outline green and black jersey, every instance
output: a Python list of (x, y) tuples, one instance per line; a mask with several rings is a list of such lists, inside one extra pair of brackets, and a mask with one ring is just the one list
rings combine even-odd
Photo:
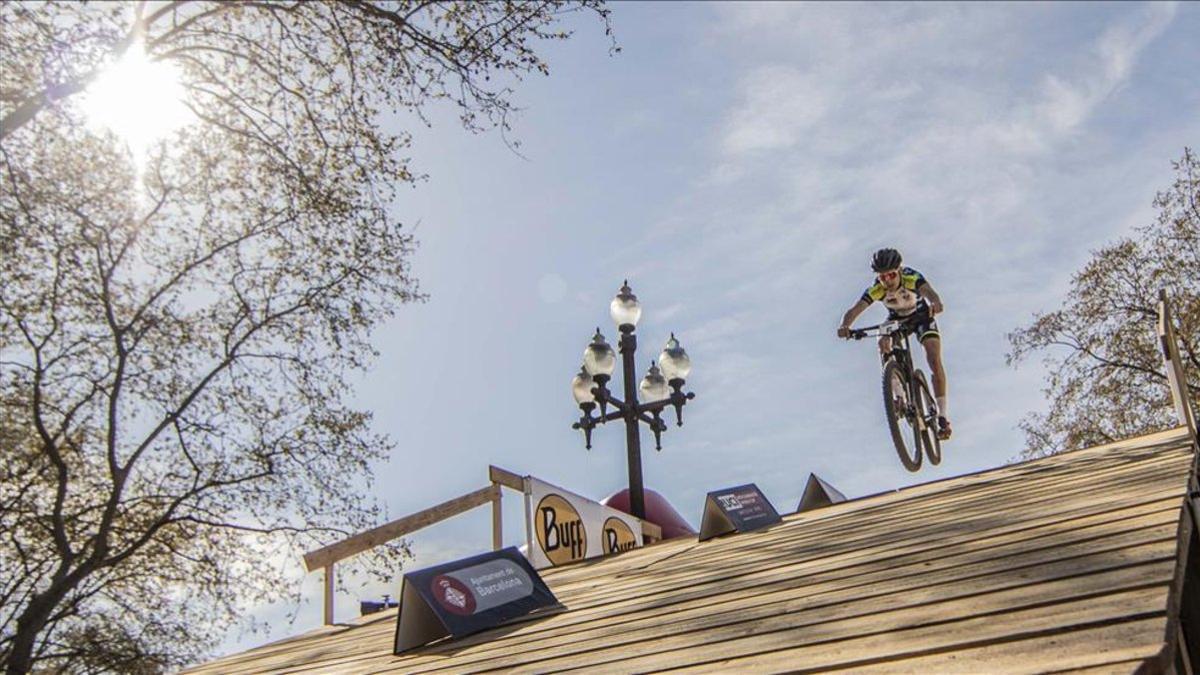
[(862, 301), (870, 304), (876, 301), (882, 301), (891, 313), (897, 316), (907, 316), (917, 309), (921, 300), (918, 290), (928, 282), (920, 272), (908, 267), (902, 267), (901, 271), (901, 282), (895, 290), (889, 290), (878, 280), (863, 293), (861, 297)]

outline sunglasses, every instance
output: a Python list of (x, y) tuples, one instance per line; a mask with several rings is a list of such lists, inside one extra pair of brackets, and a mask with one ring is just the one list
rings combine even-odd
[(891, 271), (885, 272), (878, 274), (879, 279), (885, 281), (889, 281), (896, 278), (900, 274), (896, 269)]

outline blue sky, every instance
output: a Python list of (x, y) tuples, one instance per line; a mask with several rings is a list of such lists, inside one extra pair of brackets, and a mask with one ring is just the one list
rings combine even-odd
[[(794, 509), (810, 471), (851, 497), (998, 466), (1022, 450), (1021, 417), (1044, 406), (1041, 365), (1006, 366), (1006, 333), (1063, 301), (1072, 274), (1095, 249), (1152, 219), (1152, 195), (1172, 182), (1171, 161), (1200, 140), (1200, 6), (1184, 4), (617, 4), (611, 7), (621, 53), (611, 57), (600, 25), (580, 20), (576, 38), (546, 49), (552, 76), (525, 81), (516, 92), (524, 111), (513, 123), (523, 158), (509, 150), (498, 133), (470, 135), (456, 125), (453, 110), (435, 110), (433, 127), (416, 129), (414, 163), (430, 179), (404, 195), (396, 213), (421, 239), (413, 266), (430, 301), (405, 307), (373, 337), (381, 356), (357, 386), (358, 402), (398, 444), (390, 462), (377, 466), (373, 491), (396, 518), (484, 486), (492, 463), (599, 499), (626, 484), (623, 429), (601, 428), (589, 453), (570, 424), (579, 416), (568, 387), (595, 326), (615, 340), (607, 303), (626, 277), (641, 301), (639, 377), (673, 330), (694, 360), (684, 426), (667, 431), (660, 454), (643, 434), (645, 480), (696, 525), (706, 491), (754, 481), (783, 513)], [(837, 321), (870, 280), (869, 254), (883, 245), (896, 246), (938, 289), (947, 305), (941, 323), (955, 432), (941, 465), (910, 475), (898, 464), (884, 425), (873, 346), (836, 340)], [(491, 515), (485, 507), (414, 535), (415, 569), (489, 548)], [(293, 625), (282, 624), (283, 607), (253, 608), (258, 618), (277, 622), (271, 640), (320, 625), (320, 574), (302, 575), (299, 550), (292, 567), (308, 601)], [(338, 596), (338, 617), (355, 617), (359, 601), (397, 590), (397, 582)], [(506, 544), (524, 539), (519, 495), (508, 492), (505, 510)], [(267, 638), (232, 635), (224, 650), (246, 649)], [(387, 122), (416, 128), (415, 119)], [(876, 306), (861, 321), (883, 316)]]

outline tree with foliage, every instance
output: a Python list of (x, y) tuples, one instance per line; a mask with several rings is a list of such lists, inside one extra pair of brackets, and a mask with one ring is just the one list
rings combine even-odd
[(1048, 353), (1049, 372), (1045, 392), (1050, 405), (1048, 412), (1031, 414), (1021, 423), (1028, 442), (1022, 457), (1033, 458), (1112, 441), (1177, 426), (1161, 350), (1156, 336), (1158, 292), (1165, 288), (1172, 305), (1192, 406), (1200, 407), (1200, 225), (1200, 163), (1190, 149), (1185, 149), (1181, 159), (1173, 163), (1177, 176), (1172, 186), (1153, 199), (1158, 215), (1154, 223), (1136, 230), (1136, 234), (1095, 251), (1086, 265), (1072, 278), (1070, 295), (1058, 311), (1036, 315), (1032, 323), (1009, 334), (1011, 365), (1036, 352)]
[[(406, 114), (422, 121), (430, 103), (450, 102), (468, 129), (506, 128), (513, 87), (524, 74), (549, 72), (536, 48), (571, 35), (561, 27), (568, 13), (594, 13), (607, 30), (608, 12), (597, 0), (487, 3), (346, 0), (341, 2), (0, 3), (0, 479), (0, 660), (9, 674), (33, 670), (157, 672), (196, 660), (215, 644), (245, 604), (288, 595), (280, 581), (283, 560), (379, 522), (378, 504), (363, 497), (372, 462), (388, 457), (391, 441), (370, 431), (370, 413), (348, 406), (348, 376), (371, 363), (370, 332), (403, 304), (423, 298), (408, 266), (415, 242), (392, 211), (397, 190), (418, 180), (405, 154), (410, 134), (380, 123), (382, 116)], [(79, 99), (104, 70), (133, 50), (177, 68), (193, 122), (139, 158), (113, 136), (89, 129)], [(398, 568), (402, 545), (365, 561), (385, 575)]]

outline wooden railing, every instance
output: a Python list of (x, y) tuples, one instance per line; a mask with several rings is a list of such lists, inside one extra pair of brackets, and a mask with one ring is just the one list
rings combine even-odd
[[(324, 624), (334, 624), (333, 600), (334, 592), (334, 565), (340, 561), (490, 502), (492, 506), (493, 536), (493, 550), (499, 550), (503, 545), (502, 516), (502, 486), (525, 494), (525, 478), (496, 466), (488, 466), (491, 485), (355, 535), (305, 554), (303, 558), (308, 572), (323, 569), (324, 579)], [(662, 535), (660, 526), (642, 520), (643, 540), (647, 543), (661, 540)]]
[[(489, 486), (416, 513), (398, 519), (303, 555), (307, 570), (312, 571), (324, 568), (324, 624), (329, 625), (334, 622), (333, 608), (334, 566), (337, 562), (433, 524), (442, 521), (491, 501), (494, 506), (494, 528), (499, 521), (498, 516), (501, 490), (499, 485), (494, 484)], [(494, 543), (500, 540), (500, 532), (494, 532)]]
[(1176, 672), (1171, 664), (1182, 664), (1181, 672), (1195, 672), (1195, 668), (1188, 670), (1188, 664), (1196, 664), (1200, 658), (1200, 614), (1197, 610), (1196, 598), (1200, 598), (1200, 439), (1184, 362), (1181, 356), (1169, 300), (1165, 290), (1160, 290), (1158, 308), (1158, 331), (1168, 382), (1178, 421), (1188, 432), (1193, 457), (1188, 479), (1188, 491), (1182, 507), (1176, 544), (1176, 572), (1168, 595), (1167, 640), (1160, 652), (1143, 663), (1139, 671), (1154, 672)]

